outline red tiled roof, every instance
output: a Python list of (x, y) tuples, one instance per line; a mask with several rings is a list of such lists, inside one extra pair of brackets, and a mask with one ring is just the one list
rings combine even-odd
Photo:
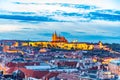
[(77, 62), (71, 62), (65, 61), (67, 62), (58, 62), (58, 66), (65, 66), (76, 67)]
[(32, 77), (38, 78), (39, 79), (43, 77), (49, 73), (49, 71), (34, 71)]
[(21, 63), (19, 62), (17, 63), (9, 62), (5, 65), (8, 67), (24, 67), (25, 65), (25, 63)]
[(14, 67), (9, 68), (6, 72), (6, 73), (10, 74), (14, 73), (12, 72), (16, 70), (16, 68)]
[(15, 63), (11, 62), (9, 62), (5, 65), (8, 67), (23, 67), (31, 65), (40, 65), (40, 63), (39, 62), (35, 62), (25, 63), (19, 62)]
[(17, 65), (15, 63), (9, 62), (5, 64), (7, 67), (15, 67)]
[(49, 73), (48, 71), (37, 71), (24, 68), (11, 67), (11, 68), (6, 71), (6, 73), (11, 74), (15, 71), (19, 69), (20, 71), (21, 69), (22, 73), (23, 71), (26, 77), (31, 77), (38, 78), (39, 79), (43, 77)]
[(46, 80), (48, 80), (53, 77), (55, 77), (60, 73), (58, 72), (50, 72), (45, 76), (46, 78)]

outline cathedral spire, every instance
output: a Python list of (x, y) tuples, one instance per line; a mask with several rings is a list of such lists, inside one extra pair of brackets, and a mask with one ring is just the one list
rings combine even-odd
[(57, 35), (56, 31), (55, 30), (54, 35)]
[(68, 42), (65, 38), (65, 37), (58, 35), (57, 35), (56, 31), (55, 31), (52, 36), (52, 42)]
[(55, 31), (52, 36), (52, 41), (56, 41), (57, 37), (57, 35), (56, 31)]
[(57, 36), (56, 30), (53, 34), (53, 36), (57, 37), (55, 36)]

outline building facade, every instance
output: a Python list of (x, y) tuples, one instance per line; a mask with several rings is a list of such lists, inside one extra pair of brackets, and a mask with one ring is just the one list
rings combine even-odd
[(66, 38), (62, 36), (58, 36), (56, 32), (54, 34), (53, 32), (52, 38), (52, 42), (63, 42), (67, 43), (68, 42)]
[(120, 60), (112, 60), (108, 65), (108, 67), (111, 72), (120, 76)]

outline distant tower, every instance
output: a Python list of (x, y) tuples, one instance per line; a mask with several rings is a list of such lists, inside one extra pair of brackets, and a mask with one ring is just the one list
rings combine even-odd
[(57, 39), (57, 36), (56, 31), (55, 31), (52, 36), (52, 40), (54, 43)]
[(103, 45), (101, 41), (100, 40), (98, 44), (100, 49), (104, 48), (103, 47)]
[(58, 36), (55, 31), (52, 36), (52, 42), (63, 42), (67, 43), (68, 42), (66, 38), (62, 36), (58, 35), (60, 36)]

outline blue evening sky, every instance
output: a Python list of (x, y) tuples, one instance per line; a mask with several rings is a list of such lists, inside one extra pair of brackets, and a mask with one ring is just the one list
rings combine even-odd
[(29, 40), (41, 40), (50, 41), (52, 33), (55, 31), (60, 35), (64, 36), (70, 41), (77, 40), (80, 42), (96, 42), (100, 41), (112, 43), (120, 43), (120, 0), (0, 0), (0, 40), (5, 39)]

